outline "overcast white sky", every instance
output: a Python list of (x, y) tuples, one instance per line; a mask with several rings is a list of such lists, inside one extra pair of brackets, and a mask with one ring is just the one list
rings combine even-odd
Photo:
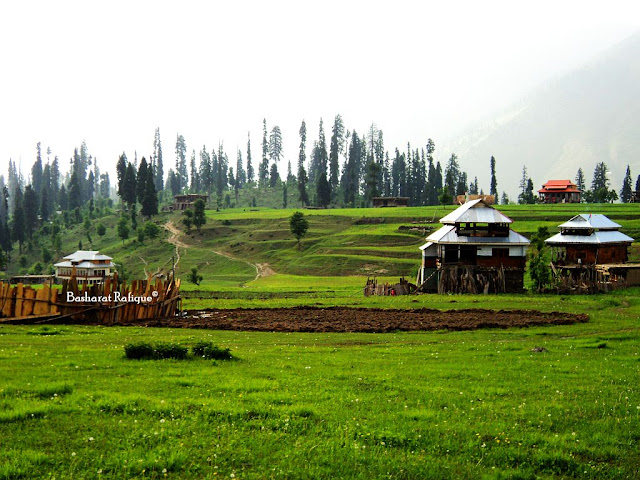
[[(151, 155), (155, 128), (160, 127), (166, 172), (175, 162), (175, 134), (183, 134), (189, 149), (213, 148), (221, 141), (234, 165), (237, 146), (245, 157), (247, 132), (251, 132), (254, 162), (259, 158), (263, 117), (269, 130), (275, 125), (281, 126), (286, 159), (296, 163), (301, 120), (307, 120), (309, 146), (317, 138), (319, 118), (323, 117), (328, 138), (335, 114), (342, 114), (347, 128), (363, 134), (373, 121), (384, 131), (386, 149), (424, 146), (430, 136), (437, 145), (473, 120), (485, 118), (543, 81), (576, 66), (640, 29), (640, 2), (631, 0), (587, 1), (348, 1), (115, 1), (28, 1), (2, 2), (0, 14), (0, 173), (6, 174), (9, 157), (21, 163), (25, 178), (35, 158), (37, 141), (59, 158), (65, 170), (74, 148), (84, 141), (102, 169), (114, 170), (118, 155), (124, 150), (130, 159)], [(438, 152), (442, 161), (452, 152)]]

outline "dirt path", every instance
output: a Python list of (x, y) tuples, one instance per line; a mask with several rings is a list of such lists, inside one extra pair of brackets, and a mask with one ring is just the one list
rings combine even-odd
[(181, 257), (180, 254), (180, 248), (187, 249), (190, 247), (179, 239), (179, 238), (182, 233), (182, 231), (174, 225), (172, 221), (168, 221), (168, 222), (164, 224), (164, 228), (170, 232), (170, 235), (167, 240), (170, 243), (174, 245), (175, 249), (176, 258), (173, 267), (175, 269), (179, 262)]
[[(168, 237), (167, 241), (175, 246), (176, 258), (174, 268), (177, 266), (180, 260), (180, 248), (186, 250), (190, 248), (190, 246), (186, 244), (179, 239), (183, 232), (179, 228), (175, 226), (171, 220), (164, 224), (164, 228), (170, 232), (170, 236)], [(274, 272), (267, 263), (260, 263), (254, 264), (250, 262), (219, 251), (211, 250), (211, 252), (217, 255), (222, 256), (231, 260), (243, 262), (252, 267), (255, 268), (256, 272), (255, 280), (262, 277), (267, 277), (276, 273)]]
[(223, 330), (257, 331), (308, 332), (382, 332), (405, 331), (450, 330), (471, 330), (481, 328), (497, 328), (524, 327), (540, 325), (564, 325), (589, 321), (586, 314), (572, 314), (560, 312), (543, 312), (532, 310), (495, 311), (483, 309), (472, 309), (443, 311), (425, 308), (410, 310), (376, 309), (336, 307), (326, 308), (300, 307), (296, 308), (209, 310), (188, 311), (185, 316), (165, 319), (148, 323), (142, 322), (142, 325), (178, 328), (199, 328)]

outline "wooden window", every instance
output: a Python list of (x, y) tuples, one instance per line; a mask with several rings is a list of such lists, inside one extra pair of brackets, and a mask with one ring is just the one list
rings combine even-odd
[(492, 257), (495, 258), (508, 258), (509, 256), (509, 248), (492, 248)]

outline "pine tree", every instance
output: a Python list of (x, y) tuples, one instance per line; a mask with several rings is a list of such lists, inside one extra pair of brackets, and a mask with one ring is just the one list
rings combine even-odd
[(141, 213), (149, 219), (154, 215), (158, 215), (158, 202), (157, 193), (154, 180), (154, 175), (151, 169), (146, 170), (147, 179), (144, 185), (144, 191), (140, 202), (142, 205)]
[(25, 213), (23, 203), (23, 194), (19, 185), (17, 185), (14, 191), (14, 196), (13, 194), (14, 201), (11, 228), (11, 236), (14, 242), (18, 241), (19, 247), (19, 253), (22, 253), (23, 249), (23, 245), (26, 238), (26, 226)]
[(270, 175), (269, 186), (274, 189), (280, 179), (276, 163), (271, 164), (270, 173)]
[(164, 176), (163, 157), (162, 150), (159, 127), (155, 130), (154, 141), (154, 156), (153, 156), (155, 165), (154, 174), (154, 182), (157, 193), (164, 189)]
[(579, 168), (576, 175), (575, 180), (577, 189), (581, 191), (583, 194), (586, 190), (586, 184), (584, 174), (582, 168)]
[(136, 179), (136, 193), (137, 201), (142, 204), (144, 199), (146, 188), (146, 184), (149, 178), (148, 171), (149, 171), (153, 174), (150, 168), (149, 168), (145, 157), (142, 157), (138, 169)]
[(609, 181), (607, 173), (607, 165), (603, 162), (599, 162), (595, 168), (591, 188), (593, 203), (601, 203), (608, 202), (610, 197), (609, 186)]
[(69, 185), (68, 195), (69, 209), (72, 210), (76, 208), (80, 208), (83, 204), (82, 200), (82, 196), (80, 184), (79, 173), (75, 170), (73, 170), (70, 180)]
[[(126, 170), (123, 182), (122, 191), (122, 201), (127, 203), (130, 207), (135, 205), (137, 199), (136, 188), (137, 181), (136, 180), (136, 173), (133, 164), (129, 162)], [(72, 206), (73, 209), (73, 203)]]
[(176, 175), (178, 183), (178, 191), (181, 192), (188, 188), (188, 177), (186, 157), (186, 153), (187, 149), (185, 140), (183, 136), (178, 134), (176, 142), (176, 169), (174, 173)]
[(332, 134), (330, 142), (329, 163), (329, 182), (332, 193), (332, 199), (335, 200), (335, 197), (339, 183), (339, 156), (342, 152), (344, 147), (344, 139), (345, 131), (343, 121), (341, 115), (336, 115), (332, 129)]
[(327, 179), (326, 172), (321, 172), (317, 182), (316, 195), (316, 206), (325, 208), (330, 205), (331, 199), (331, 192), (329, 183)]
[(67, 191), (65, 186), (63, 184), (60, 188), (58, 198), (58, 203), (61, 211), (68, 211), (69, 209), (69, 200)]
[(445, 170), (445, 182), (444, 187), (448, 194), (451, 199), (457, 194), (458, 190), (457, 189), (461, 173), (460, 172), (459, 165), (457, 161), (458, 156), (454, 153), (452, 153)]
[(100, 175), (100, 185), (99, 189), (100, 195), (103, 198), (107, 199), (109, 198), (111, 193), (110, 191), (111, 189), (109, 173), (107, 171), (106, 173)]
[(250, 183), (254, 181), (254, 169), (252, 163), (251, 146), (250, 137), (250, 133), (248, 133), (247, 148), (247, 181)]
[(51, 165), (51, 177), (50, 181), (51, 191), (51, 200), (54, 205), (58, 205), (59, 203), (60, 180), (60, 174), (58, 157), (56, 156), (53, 161)]
[(4, 180), (1, 176), (2, 182), (2, 187), (0, 191), (1, 196), (0, 199), (0, 248), (5, 252), (7, 257), (12, 248), (11, 232), (9, 228), (9, 206), (8, 202), (9, 192), (7, 187), (4, 183)]
[(288, 190), (287, 185), (285, 182), (283, 185), (283, 195), (282, 202), (283, 208), (285, 208), (286, 210), (288, 203)]
[(518, 204), (524, 204), (528, 203), (527, 200), (527, 189), (528, 179), (527, 170), (526, 166), (523, 166), (521, 179), (519, 183), (520, 193), (518, 196)]
[(267, 186), (269, 178), (268, 146), (267, 136), (267, 132), (266, 119), (263, 119), (263, 129), (262, 152), (262, 160), (259, 167), (259, 185), (263, 188)]
[(247, 176), (243, 166), (242, 152), (239, 148), (237, 152), (236, 173), (236, 185), (238, 189), (242, 188), (246, 184), (247, 180)]
[(496, 161), (493, 155), (490, 161), (490, 173), (491, 177), (490, 190), (490, 195), (493, 195), (497, 204), (498, 198), (497, 184), (496, 173)]
[(116, 165), (117, 179), (117, 192), (118, 196), (123, 197), (123, 188), (122, 190), (125, 174), (126, 174), (127, 166), (128, 161), (125, 153), (123, 152), (119, 157)]
[(37, 196), (38, 201), (40, 200), (42, 189), (43, 169), (43, 165), (41, 155), (41, 144), (39, 141), (37, 144), (37, 153), (36, 160), (33, 165), (31, 171), (31, 184), (33, 189)]
[(318, 153), (318, 170), (315, 174), (319, 177), (323, 172), (326, 179), (328, 163), (328, 158), (326, 140), (323, 125), (323, 121), (321, 117), (319, 127), (319, 137), (317, 145)]
[(167, 186), (168, 186), (170, 190), (172, 195), (175, 196), (179, 194), (180, 193), (179, 184), (179, 180), (173, 169), (170, 169), (167, 178)]
[(365, 177), (366, 195), (367, 204), (371, 205), (373, 198), (379, 196), (379, 173), (380, 167), (373, 157), (367, 166), (367, 172)]
[(622, 203), (629, 203), (633, 192), (632, 189), (632, 181), (630, 167), (628, 164), (627, 167), (621, 190), (620, 191), (620, 199)]
[(282, 134), (279, 126), (274, 126), (270, 134), (269, 139), (269, 143), (268, 147), (269, 155), (271, 162), (276, 166), (276, 170), (282, 155), (283, 144), (282, 143)]
[(200, 184), (200, 177), (197, 166), (195, 149), (193, 149), (190, 161), (190, 179), (191, 177), (190, 192), (193, 193), (198, 193), (201, 191)]
[(201, 191), (205, 192), (210, 196), (213, 189), (214, 179), (212, 173), (212, 168), (210, 155), (208, 153), (204, 144), (200, 153), (199, 179), (200, 187)]
[(307, 191), (307, 185), (308, 179), (304, 164), (306, 160), (306, 124), (303, 119), (299, 132), (300, 138), (300, 142), (298, 162), (298, 172), (297, 176), (298, 184), (298, 190), (299, 194), (298, 199), (302, 206), (307, 206), (309, 202)]

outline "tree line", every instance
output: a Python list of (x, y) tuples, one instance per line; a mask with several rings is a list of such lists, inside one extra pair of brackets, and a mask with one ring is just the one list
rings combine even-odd
[[(17, 242), (20, 253), (37, 230), (54, 219), (57, 226), (80, 223), (109, 207), (118, 195), (123, 205), (123, 215), (135, 230), (138, 212), (148, 219), (158, 213), (160, 204), (169, 202), (179, 193), (200, 193), (208, 195), (211, 203), (217, 206), (239, 204), (240, 192), (273, 189), (282, 189), (285, 208), (292, 191), (299, 206), (334, 207), (366, 207), (377, 196), (407, 197), (410, 205), (451, 204), (457, 194), (484, 194), (475, 176), (472, 180), (460, 167), (457, 154), (452, 153), (444, 165), (434, 159), (435, 143), (430, 137), (424, 145), (416, 148), (408, 144), (403, 152), (396, 148), (392, 154), (385, 148), (383, 131), (373, 123), (364, 134), (346, 128), (340, 114), (334, 117), (329, 139), (325, 133), (324, 121), (320, 118), (316, 137), (311, 141), (306, 122), (302, 120), (299, 131), (297, 164), (295, 171), (289, 159), (285, 173), (278, 170), (283, 158), (283, 134), (277, 125), (269, 129), (264, 118), (259, 158), (254, 161), (250, 134), (244, 150), (238, 149), (232, 162), (222, 143), (210, 150), (203, 146), (198, 153), (193, 148), (189, 160), (186, 140), (181, 134), (176, 135), (174, 167), (169, 169), (165, 179), (163, 151), (159, 128), (155, 130), (152, 155), (131, 162), (123, 151), (116, 162), (117, 184), (112, 188), (109, 172), (101, 173), (96, 160), (89, 153), (85, 142), (75, 149), (69, 161), (69, 169), (63, 175), (58, 157), (51, 158), (51, 150), (47, 148), (45, 161), (40, 142), (36, 147), (36, 158), (26, 179), (16, 164), (10, 159), (7, 179), (0, 175), (0, 246), (7, 256)], [(619, 194), (611, 187), (607, 165), (602, 161), (595, 166), (591, 187), (587, 188), (583, 168), (578, 169), (575, 180), (584, 201), (598, 203), (615, 201), (630, 202), (633, 197), (633, 184), (629, 165)], [(534, 203), (539, 201), (525, 165), (520, 183), (519, 203)], [(505, 192), (499, 199), (495, 157), (490, 157), (490, 193), (498, 203), (510, 203)], [(635, 192), (640, 189), (640, 174), (635, 183)]]

